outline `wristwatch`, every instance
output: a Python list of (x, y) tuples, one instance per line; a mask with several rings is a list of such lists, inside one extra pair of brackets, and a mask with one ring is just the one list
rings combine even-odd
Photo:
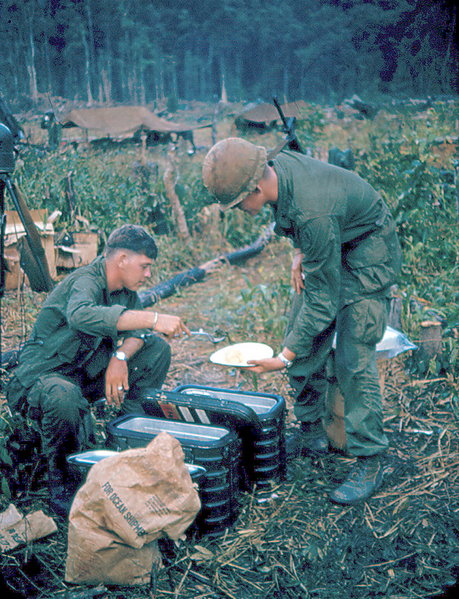
[(126, 355), (123, 351), (117, 350), (112, 355), (112, 357), (114, 357), (121, 361), (128, 361), (128, 359)]
[(283, 355), (282, 351), (281, 353), (279, 353), (277, 357), (281, 360), (287, 369), (291, 367), (293, 363), (294, 362), (289, 360)]

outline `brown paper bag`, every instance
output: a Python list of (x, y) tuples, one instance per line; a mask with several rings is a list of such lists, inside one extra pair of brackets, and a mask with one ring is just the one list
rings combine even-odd
[(132, 449), (102, 460), (90, 469), (85, 483), (78, 491), (73, 502), (69, 517), (68, 550), (65, 577), (65, 581), (76, 583), (135, 585), (148, 583), (152, 564), (160, 555), (155, 541), (164, 534), (175, 540), (179, 538), (193, 521), (201, 506), (198, 494), (185, 464), (183, 451), (179, 442), (165, 431), (154, 438), (146, 448)]
[(53, 533), (57, 531), (57, 527), (53, 519), (47, 516), (41, 511), (34, 512), (24, 517), (16, 508), (13, 504), (10, 504), (6, 510), (0, 514), (0, 553), (9, 551), (20, 545), (29, 543), (36, 540)]

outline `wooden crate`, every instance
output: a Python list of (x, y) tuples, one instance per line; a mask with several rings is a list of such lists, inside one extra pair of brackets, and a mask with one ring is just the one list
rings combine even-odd
[[(328, 385), (326, 400), (326, 411), (323, 423), (330, 445), (337, 449), (342, 450), (346, 448), (347, 439), (346, 437), (344, 415), (344, 400), (336, 381)], [(377, 360), (379, 375), (379, 382), (381, 391), (381, 395), (384, 395), (386, 366), (387, 360)]]
[(90, 263), (97, 257), (98, 251), (98, 237), (97, 233), (87, 232), (72, 232), (74, 242), (71, 246), (59, 245), (56, 248), (56, 254), (55, 261), (56, 267), (66, 269), (74, 269)]
[[(20, 266), (20, 255), (17, 247), (19, 239), (26, 235), (25, 231), (17, 211), (6, 211), (6, 217), (4, 257), (9, 270), (5, 274), (5, 290), (17, 289), (21, 284), (24, 276), (24, 272)], [(29, 211), (40, 234), (40, 239), (45, 252), (50, 274), (52, 278), (56, 277), (55, 255), (54, 244), (54, 231), (52, 223), (49, 223), (47, 219), (47, 209), (42, 210), (35, 210)], [(28, 280), (26, 275), (25, 280), (28, 285)]]

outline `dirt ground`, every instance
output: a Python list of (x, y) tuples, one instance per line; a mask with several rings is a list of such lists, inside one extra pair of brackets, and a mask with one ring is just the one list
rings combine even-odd
[[(97, 590), (65, 584), (63, 576), (67, 547), (67, 526), (65, 520), (54, 516), (47, 506), (44, 480), (38, 472), (34, 483), (13, 497), (14, 504), (23, 512), (40, 509), (53, 516), (58, 526), (56, 534), (1, 555), (2, 574), (8, 589), (35, 598), (64, 597), (69, 599), (97, 596), (113, 599), (152, 598), (310, 599), (360, 598), (411, 599), (452, 596), (459, 574), (459, 434), (457, 416), (456, 381), (443, 376), (434, 380), (416, 380), (407, 371), (406, 355), (385, 363), (384, 410), (385, 428), (391, 446), (385, 458), (385, 479), (383, 485), (369, 501), (353, 507), (336, 506), (327, 501), (329, 494), (346, 476), (353, 463), (348, 456), (334, 452), (322, 458), (297, 458), (288, 463), (285, 479), (274, 484), (268, 501), (254, 492), (242, 492), (237, 521), (218, 538), (188, 538), (172, 547), (164, 546), (162, 567), (145, 587), (107, 587)], [(227, 332), (232, 342), (249, 340), (266, 341), (262, 334), (240, 330), (234, 313), (228, 308), (245, 284), (244, 276), (257, 285), (263, 279), (264, 273), (280, 267), (285, 258), (283, 245), (274, 244), (241, 266), (225, 266), (208, 275), (203, 282), (186, 288), (155, 306), (162, 312), (185, 315), (189, 328)], [(274, 373), (254, 379), (246, 370), (222, 367), (211, 363), (209, 357), (223, 342), (215, 346), (203, 337), (172, 342), (173, 362), (165, 388), (170, 391), (180, 384), (191, 383), (254, 391), (281, 394), (288, 403), (287, 426), (294, 426), (288, 383), (284, 375)], [(13, 314), (14, 294), (6, 298), (7, 314)], [(2, 510), (7, 502), (3, 496)]]

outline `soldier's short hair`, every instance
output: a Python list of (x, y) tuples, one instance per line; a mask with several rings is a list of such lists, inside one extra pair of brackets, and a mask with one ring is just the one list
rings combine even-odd
[(113, 231), (108, 238), (105, 250), (105, 257), (109, 256), (118, 250), (128, 250), (139, 254), (143, 254), (154, 261), (157, 257), (158, 249), (154, 239), (143, 227), (137, 225), (127, 224)]

